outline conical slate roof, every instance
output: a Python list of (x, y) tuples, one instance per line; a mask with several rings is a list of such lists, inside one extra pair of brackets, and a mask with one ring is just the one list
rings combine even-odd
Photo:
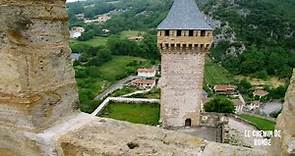
[(166, 18), (162, 21), (158, 27), (159, 30), (164, 30), (168, 29), (177, 30), (181, 29), (182, 30), (212, 30), (211, 26), (205, 22), (204, 16), (199, 9), (195, 1), (196, 0), (174, 0), (174, 2)]

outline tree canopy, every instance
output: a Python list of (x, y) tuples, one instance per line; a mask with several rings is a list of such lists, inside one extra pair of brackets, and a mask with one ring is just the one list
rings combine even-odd
[(222, 97), (215, 97), (215, 98), (211, 100), (204, 105), (204, 109), (206, 112), (210, 112), (225, 113), (234, 113), (235, 109), (235, 108), (232, 101), (226, 98)]

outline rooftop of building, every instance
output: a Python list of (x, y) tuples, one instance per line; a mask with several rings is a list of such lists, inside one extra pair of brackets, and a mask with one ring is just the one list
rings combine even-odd
[(146, 73), (154, 73), (155, 71), (155, 69), (151, 68), (139, 68), (138, 67), (137, 72)]
[(140, 79), (136, 79), (134, 80), (130, 83), (137, 84), (143, 84), (150, 85), (155, 83), (155, 80), (148, 80)]
[(158, 30), (165, 30), (169, 29), (176, 30), (212, 30), (212, 28), (205, 20), (204, 16), (199, 9), (195, 1), (193, 0), (174, 0), (174, 2), (166, 18), (162, 21), (158, 27)]
[(237, 86), (233, 85), (215, 85), (214, 88), (215, 91), (233, 91), (237, 89)]
[(270, 93), (264, 90), (258, 89), (260, 90), (255, 90), (253, 93), (254, 96), (262, 96), (260, 97), (266, 96)]

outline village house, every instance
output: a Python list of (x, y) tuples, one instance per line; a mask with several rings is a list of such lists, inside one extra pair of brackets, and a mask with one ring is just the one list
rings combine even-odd
[(156, 80), (150, 80), (138, 79), (134, 79), (136, 80), (131, 81), (131, 85), (137, 87), (141, 89), (149, 89), (153, 88), (156, 84)]
[(261, 98), (266, 96), (269, 95), (269, 92), (265, 91), (266, 90), (258, 89), (260, 90), (255, 90), (253, 93), (254, 98), (255, 97), (257, 97)]
[(218, 94), (229, 95), (233, 95), (237, 93), (237, 86), (233, 85), (215, 85), (214, 88), (214, 92)]
[(85, 15), (83, 13), (75, 15), (77, 19), (82, 20), (84, 19)]
[(77, 53), (73, 53), (70, 55), (72, 62), (76, 61), (79, 61), (81, 54)]
[(70, 38), (75, 39), (79, 38), (82, 34), (84, 31), (85, 33), (85, 29), (82, 27), (73, 27), (70, 31)]
[(104, 14), (102, 15), (96, 16), (96, 18), (94, 19), (86, 19), (85, 18), (84, 23), (93, 23), (98, 22), (99, 23), (103, 23), (111, 19), (111, 15), (110, 17), (109, 14)]
[(152, 78), (156, 76), (156, 69), (152, 68), (140, 68), (138, 69), (137, 70), (137, 74), (139, 77), (148, 78)]
[(108, 29), (103, 29), (101, 30), (105, 33), (109, 33), (111, 31)]

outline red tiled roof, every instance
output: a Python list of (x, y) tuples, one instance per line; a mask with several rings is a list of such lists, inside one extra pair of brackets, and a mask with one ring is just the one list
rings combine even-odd
[(155, 72), (155, 69), (151, 68), (140, 68), (136, 70), (138, 71), (137, 72), (151, 73)]
[(215, 85), (214, 88), (215, 91), (222, 92), (231, 91), (235, 91), (237, 88), (237, 86), (233, 85)]
[(257, 90), (253, 92), (253, 95), (256, 96), (262, 96), (260, 97), (267, 96), (269, 93), (267, 91), (263, 90)]
[(130, 83), (135, 84), (144, 84), (151, 85), (155, 83), (155, 80), (146, 80), (140, 79), (136, 79), (134, 80)]

